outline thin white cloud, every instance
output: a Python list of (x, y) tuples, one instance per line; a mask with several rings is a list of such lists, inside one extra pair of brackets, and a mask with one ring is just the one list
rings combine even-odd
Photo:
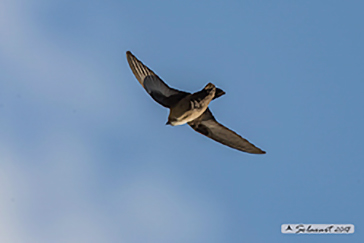
[[(202, 241), (211, 239), (220, 234), (223, 227), (222, 214), (218, 207), (202, 196), (192, 192), (185, 191), (173, 184), (179, 182), (171, 178), (161, 178), (152, 174), (131, 174), (130, 179), (118, 181), (112, 190), (105, 194), (111, 201), (108, 205), (111, 209), (95, 200), (98, 196), (94, 186), (104, 182), (95, 165), (102, 162), (93, 142), (98, 136), (81, 131), (83, 124), (99, 123), (102, 128), (121, 123), (127, 112), (115, 104), (115, 96), (121, 105), (126, 105), (122, 101), (127, 99), (125, 92), (122, 97), (115, 95), (116, 91), (103, 80), (104, 70), (98, 69), (89, 57), (71, 48), (61, 48), (47, 38), (33, 19), (28, 3), (18, 0), (0, 1), (0, 32), (4, 34), (0, 39), (0, 51), (7, 75), (11, 75), (12, 82), (2, 83), (2, 88), (8, 91), (27, 94), (24, 100), (8, 108), (10, 103), (15, 103), (9, 95), (1, 97), (4, 106), (1, 111), (3, 115), (0, 128), (4, 132), (0, 139), (0, 242), (150, 242), (154, 240), (160, 242), (184, 242), (192, 240)], [(83, 117), (76, 121), (82, 124), (75, 124), (73, 119), (59, 115), (60, 107), (83, 110)], [(42, 126), (42, 132), (32, 133), (31, 129), (38, 129)], [(32, 118), (33, 125), (27, 120), (20, 120), (25, 117)], [(21, 116), (16, 115), (25, 112), (34, 114)]]
[[(39, 148), (39, 156), (30, 159), (19, 155), (15, 157), (16, 151), (10, 151), (5, 144), (1, 144), (2, 168), (1, 182), (3, 186), (1, 191), (2, 199), (0, 206), (1, 217), (0, 224), (7, 234), (0, 234), (0, 242), (98, 242), (103, 241), (112, 242), (116, 239), (120, 242), (161, 242), (212, 241), (223, 233), (225, 224), (224, 213), (219, 206), (194, 192), (189, 192), (178, 186), (179, 182), (167, 177), (162, 177), (148, 173), (132, 173), (128, 179), (122, 178), (113, 184), (108, 193), (103, 194), (103, 200), (108, 202), (99, 204), (98, 200), (94, 201), (97, 191), (93, 187), (99, 183), (103, 183), (98, 176), (95, 164), (97, 163), (84, 142), (70, 134), (66, 135), (58, 134), (56, 143), (50, 143)], [(41, 149), (45, 150), (43, 154)]]
[(0, 188), (0, 242), (12, 242), (16, 243), (24, 242), (24, 229), (21, 222), (21, 217), (19, 208), (15, 196), (18, 192), (23, 190), (20, 189), (21, 185), (27, 185), (26, 181), (22, 175), (22, 169), (18, 166), (19, 159), (14, 151), (13, 151), (5, 144), (0, 144), (0, 156), (1, 160), (0, 167), (0, 184), (2, 185)]
[(175, 185), (171, 184), (169, 180), (148, 174), (139, 174), (133, 179), (129, 180), (127, 185), (122, 185), (115, 190), (118, 196), (115, 200), (115, 204), (121, 209), (118, 213), (120, 229), (129, 242), (189, 242), (193, 241), (198, 242), (210, 242), (219, 235), (221, 235), (224, 229), (224, 214), (218, 206), (193, 193), (184, 191)]
[[(114, 102), (120, 102), (120, 106), (125, 104), (126, 94), (117, 96), (115, 89), (107, 85), (105, 70), (97, 66), (97, 62), (90, 61), (91, 56), (87, 56), (78, 50), (67, 46), (62, 47), (48, 37), (37, 24), (31, 12), (30, 8), (25, 7), (29, 5), (20, 1), (15, 0), (13, 1), (2, 1), (0, 4), (0, 11), (2, 18), (0, 22), (0, 32), (4, 34), (0, 40), (0, 52), (6, 66), (7, 72), (15, 77), (7, 84), (3, 84), (17, 89), (20, 93), (25, 92), (30, 95), (33, 101), (42, 103), (47, 102), (56, 107), (60, 105), (66, 106), (87, 111), (88, 115), (94, 117), (113, 114), (115, 110)], [(119, 109), (119, 114), (123, 112), (123, 109)]]

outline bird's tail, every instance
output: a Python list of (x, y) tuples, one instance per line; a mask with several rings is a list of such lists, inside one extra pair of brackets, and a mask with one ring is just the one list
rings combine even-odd
[(215, 85), (211, 83), (209, 83), (204, 87), (205, 88), (203, 89), (208, 91), (214, 88), (214, 87), (216, 88), (215, 92), (213, 99), (219, 98), (221, 96), (225, 94), (225, 92), (224, 91), (220, 89), (215, 87)]
[(214, 94), (213, 100), (220, 97), (221, 96), (225, 94), (225, 92), (219, 88), (216, 88), (215, 95)]
[(216, 86), (214, 84), (210, 83), (209, 83), (203, 88), (206, 90), (210, 90), (214, 88)]

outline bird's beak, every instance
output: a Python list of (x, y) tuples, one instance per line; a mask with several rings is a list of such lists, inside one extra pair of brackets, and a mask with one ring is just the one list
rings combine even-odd
[(171, 125), (170, 121), (168, 120), (165, 125)]

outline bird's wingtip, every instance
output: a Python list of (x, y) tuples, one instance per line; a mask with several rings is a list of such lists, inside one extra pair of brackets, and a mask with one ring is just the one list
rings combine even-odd
[[(258, 148), (253, 151), (248, 152), (248, 153), (257, 154), (267, 154), (265, 153), (267, 152), (262, 150)], [(248, 151), (244, 151), (242, 152), (246, 152)]]

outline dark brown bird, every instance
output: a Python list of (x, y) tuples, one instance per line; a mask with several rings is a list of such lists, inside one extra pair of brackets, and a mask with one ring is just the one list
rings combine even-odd
[(181, 91), (171, 88), (166, 84), (151, 70), (140, 61), (128, 50), (126, 54), (129, 65), (133, 73), (139, 82), (153, 99), (161, 105), (170, 109), (167, 124), (172, 126), (181, 125), (186, 123), (196, 131), (218, 142), (241, 151), (256, 154), (265, 154), (266, 152), (260, 149), (233, 131), (218, 123), (212, 114), (208, 106), (211, 101), (225, 94), (223, 90), (217, 88), (211, 83), (207, 84), (202, 90), (192, 94), (187, 92)]

